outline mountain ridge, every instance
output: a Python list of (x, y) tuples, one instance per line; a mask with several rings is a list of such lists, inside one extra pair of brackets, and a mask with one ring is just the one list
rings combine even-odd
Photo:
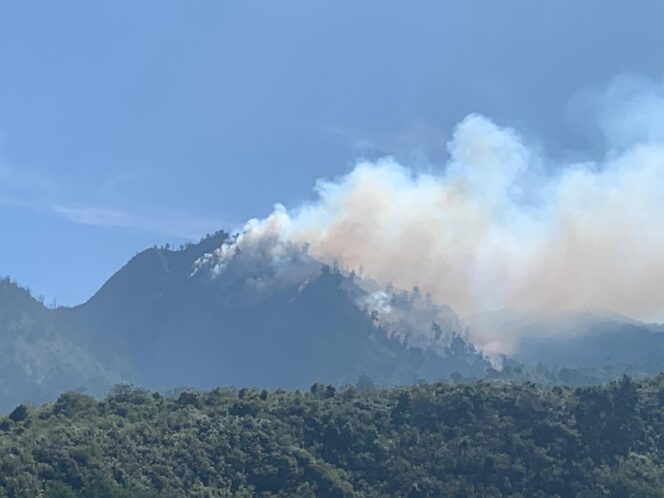
[[(14, 291), (37, 322), (49, 328), (42, 334), (85, 356), (84, 364), (97, 365), (106, 380), (102, 385), (86, 386), (91, 373), (81, 374), (80, 382), (58, 383), (50, 397), (66, 389), (85, 388), (96, 394), (116, 382), (128, 382), (148, 388), (165, 390), (185, 385), (200, 388), (210, 388), (218, 385), (305, 388), (315, 382), (334, 384), (355, 383), (359, 377), (369, 377), (380, 383), (391, 384), (413, 383), (422, 378), (445, 378), (455, 371), (466, 375), (481, 375), (488, 365), (484, 357), (460, 336), (453, 323), (430, 323), (456, 340), (447, 357), (436, 351), (409, 345), (404, 338), (392, 334), (371, 312), (360, 305), (360, 299), (370, 294), (349, 275), (304, 256), (302, 262), (310, 266), (295, 279), (278, 280), (280, 275), (269, 277), (270, 269), (237, 260), (224, 275), (194, 271), (199, 260), (229, 239), (227, 232), (220, 232), (180, 249), (152, 248), (141, 252), (109, 278), (91, 298), (78, 306), (47, 309), (24, 291)], [(10, 322), (6, 319), (0, 326), (2, 340), (7, 341)], [(264, 277), (280, 284), (272, 289), (260, 280)], [(15, 391), (5, 405), (17, 402), (20, 392)], [(18, 308), (5, 299), (5, 305), (15, 312)], [(408, 300), (394, 298), (402, 306), (408, 306)], [(56, 362), (59, 369), (66, 362), (62, 359)]]
[[(220, 231), (179, 249), (153, 247), (137, 254), (111, 276), (89, 300), (76, 306), (49, 309), (8, 278), (0, 281), (0, 347), (4, 353), (0, 365), (0, 409), (8, 410), (21, 401), (47, 402), (66, 390), (79, 389), (101, 396), (115, 383), (128, 383), (162, 391), (184, 386), (207, 389), (221, 385), (301, 389), (317, 382), (334, 385), (353, 384), (360, 378), (369, 378), (381, 385), (412, 384), (422, 380), (432, 381), (486, 378), (506, 382), (529, 379), (532, 373), (549, 384), (559, 382), (584, 382), (588, 379), (610, 380), (624, 371), (639, 375), (659, 372), (664, 366), (664, 335), (661, 327), (617, 316), (584, 312), (549, 316), (526, 312), (485, 314), (481, 319), (496, 330), (521, 337), (511, 355), (489, 359), (473, 345), (471, 331), (450, 308), (433, 303), (428, 296), (416, 289), (409, 291), (380, 287), (374, 282), (320, 262), (294, 246), (281, 247), (275, 260), (270, 247), (224, 255), (223, 266), (216, 260), (220, 247), (228, 248), (234, 239), (226, 232)], [(547, 366), (551, 371), (538, 370), (540, 364)]]

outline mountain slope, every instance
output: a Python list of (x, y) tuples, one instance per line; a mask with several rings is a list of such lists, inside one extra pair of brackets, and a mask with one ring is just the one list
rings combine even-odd
[(368, 294), (349, 277), (310, 260), (311, 271), (304, 280), (285, 281), (263, 288), (254, 287), (257, 277), (268, 279), (270, 269), (251, 266), (252, 276), (239, 266), (215, 278), (207, 272), (191, 275), (195, 263), (210, 247), (206, 245), (182, 251), (150, 250), (139, 255), (109, 280), (91, 300), (80, 307), (59, 311), (59, 327), (83, 342), (110, 367), (137, 384), (157, 389), (165, 389), (183, 385), (206, 388), (217, 385), (245, 385), (306, 388), (314, 382), (338, 383), (355, 382), (359, 376), (366, 375), (382, 383), (412, 382), (421, 377), (443, 378), (456, 369), (468, 374), (480, 374), (486, 366), (480, 355), (471, 348), (458, 348), (454, 360), (442, 358), (438, 353), (409, 347), (375, 322), (374, 318), (357, 304), (359, 297)]
[(12, 407), (25, 399), (37, 402), (51, 399), (55, 393), (82, 387), (93, 393), (100, 394), (123, 379), (120, 375), (106, 368), (90, 353), (56, 330), (53, 312), (34, 299), (28, 292), (7, 279), (1, 279), (0, 284), (0, 409)]
[[(595, 319), (587, 320), (578, 334), (566, 333), (562, 337), (538, 336), (534, 334), (529, 338), (521, 342), (513, 357), (518, 360), (531, 363), (539, 362), (560, 368), (573, 368), (581, 365), (587, 368), (597, 368), (609, 366), (637, 367), (646, 373), (652, 374), (659, 373), (664, 367), (664, 335), (659, 326), (633, 321), (627, 321), (614, 318), (596, 317)], [(529, 329), (534, 330), (539, 326), (533, 323)]]
[[(280, 388), (307, 388), (315, 382), (335, 385), (353, 383), (366, 376), (381, 384), (410, 384), (420, 379), (435, 380), (484, 377), (488, 370), (494, 378), (501, 378), (469, 341), (465, 327), (451, 309), (435, 304), (421, 292), (379, 288), (375, 283), (322, 264), (297, 247), (262, 241), (250, 250), (240, 250), (226, 233), (220, 232), (178, 251), (155, 247), (138, 254), (106, 282), (89, 301), (73, 308), (48, 309), (8, 279), (0, 284), (0, 409), (8, 410), (23, 400), (42, 401), (57, 396), (60, 392), (81, 387), (98, 394), (117, 382), (128, 382), (151, 389), (166, 390), (184, 386), (200, 388), (228, 385)], [(600, 369), (610, 364), (612, 378), (623, 368), (631, 373), (656, 373), (664, 368), (664, 337), (661, 328), (616, 316), (581, 313), (558, 316), (502, 312), (476, 317), (470, 324), (519, 338), (507, 364), (517, 373), (544, 363), (555, 371), (566, 368)]]
[(108, 367), (119, 372), (127, 378), (135, 378), (132, 357), (135, 346), (151, 339), (143, 337), (152, 333), (143, 326), (147, 311), (156, 307), (167, 296), (186, 286), (195, 261), (206, 253), (220, 246), (228, 236), (225, 232), (218, 232), (180, 250), (174, 251), (164, 248), (152, 248), (139, 253), (109, 279), (92, 298), (82, 305), (71, 308), (61, 308), (55, 311), (57, 327), (64, 335), (82, 344), (96, 356), (101, 358)]
[[(353, 383), (365, 375), (382, 384), (408, 384), (422, 378), (433, 380), (446, 378), (455, 370), (469, 376), (481, 376), (489, 364), (460, 334), (458, 320), (451, 310), (440, 313), (416, 293), (391, 296), (391, 308), (399, 311), (398, 320), (388, 324), (370, 302), (373, 295), (356, 281), (354, 275), (346, 275), (300, 253), (290, 267), (278, 268), (249, 254), (238, 256), (222, 274), (201, 266), (201, 258), (223, 244), (229, 237), (223, 231), (179, 251), (156, 247), (140, 253), (112, 276), (88, 302), (74, 308), (47, 309), (18, 287), (2, 298), (3, 307), (1, 347), (13, 353), (7, 357), (5, 378), (16, 395), (10, 403), (25, 399), (40, 401), (81, 385), (97, 393), (114, 382), (128, 382), (155, 389), (170, 389), (180, 386), (207, 388), (220, 385), (307, 388), (316, 381), (331, 384)], [(439, 339), (434, 348), (410, 344), (403, 332), (425, 327)], [(37, 394), (10, 373), (21, 368), (31, 370), (26, 379), (38, 378), (42, 390)], [(413, 320), (415, 305), (428, 310), (420, 321)], [(44, 364), (41, 370), (28, 366), (38, 360)]]
[(529, 365), (543, 364), (553, 369), (581, 368), (586, 369), (623, 369), (632, 373), (655, 374), (664, 370), (664, 326), (642, 322), (623, 316), (606, 312), (581, 311), (558, 313), (545, 313), (530, 311), (503, 310), (474, 316), (469, 321), (471, 328), (497, 331), (500, 336), (513, 338), (514, 346), (509, 356), (513, 360)]

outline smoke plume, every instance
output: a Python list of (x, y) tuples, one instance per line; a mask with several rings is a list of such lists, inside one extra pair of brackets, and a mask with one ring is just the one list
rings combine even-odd
[[(268, 245), (275, 259), (290, 259), (289, 244), (304, 247), (313, 258), (325, 262), (337, 262), (345, 269), (362, 273), (379, 283), (409, 290), (416, 286), (432, 295), (434, 302), (448, 304), (462, 316), (495, 309), (528, 309), (552, 312), (580, 309), (608, 310), (644, 320), (662, 320), (664, 313), (664, 130), (657, 117), (664, 115), (664, 100), (660, 86), (632, 94), (618, 83), (603, 98), (616, 101), (602, 108), (600, 116), (608, 147), (602, 158), (584, 163), (555, 164), (529, 145), (515, 130), (499, 126), (483, 115), (469, 115), (456, 128), (448, 145), (449, 159), (436, 173), (414, 171), (390, 158), (359, 162), (351, 172), (335, 181), (321, 180), (316, 185), (317, 200), (290, 210), (278, 204), (268, 218), (250, 221), (235, 242), (217, 252), (220, 266), (237, 249), (265, 248), (261, 241), (267, 238), (282, 243)], [(506, 338), (493, 336), (491, 330), (473, 331), (475, 344), (489, 352), (507, 352), (511, 346)]]

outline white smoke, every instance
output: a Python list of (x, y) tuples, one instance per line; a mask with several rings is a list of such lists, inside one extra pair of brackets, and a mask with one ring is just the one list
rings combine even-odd
[(230, 242), (224, 244), (212, 253), (205, 255), (196, 262), (193, 275), (205, 270), (216, 276), (222, 273), (231, 273), (230, 277), (243, 283), (245, 288), (252, 292), (273, 290), (294, 285), (303, 285), (312, 278), (318, 275), (323, 265), (309, 255), (306, 246), (286, 240), (281, 236), (288, 217), (283, 207), (277, 207), (272, 215), (264, 221), (252, 220), (248, 222), (243, 231)]
[(433, 302), (430, 294), (422, 294), (416, 287), (412, 292), (395, 290), (390, 286), (380, 289), (371, 290), (372, 282), (366, 280), (359, 282), (368, 292), (357, 300), (358, 306), (372, 316), (379, 324), (385, 328), (390, 337), (396, 338), (403, 343), (425, 349), (430, 348), (443, 356), (446, 354), (452, 340), (456, 336), (465, 336), (465, 331), (456, 314), (449, 307)]
[[(504, 308), (558, 311), (589, 308), (607, 310), (645, 320), (661, 320), (664, 316), (664, 127), (658, 117), (664, 115), (664, 92), (657, 86), (647, 92), (629, 93), (618, 85), (605, 95), (619, 103), (600, 114), (609, 149), (601, 160), (579, 164), (552, 164), (514, 130), (497, 126), (489, 118), (470, 114), (457, 127), (448, 145), (449, 161), (436, 173), (418, 173), (388, 158), (374, 162), (362, 161), (348, 174), (335, 181), (322, 180), (316, 185), (317, 199), (290, 211), (279, 205), (266, 219), (250, 221), (234, 244), (221, 248), (215, 257), (220, 268), (233, 251), (260, 247), (260, 241), (268, 238), (281, 243), (270, 245), (276, 259), (285, 258), (280, 247), (307, 246), (309, 255), (323, 262), (337, 261), (344, 269), (361, 271), (383, 285), (406, 289), (417, 287), (430, 294), (436, 303), (446, 303), (463, 315)], [(473, 331), (473, 342), (487, 352), (508, 352), (514, 338), (496, 336), (490, 328)]]

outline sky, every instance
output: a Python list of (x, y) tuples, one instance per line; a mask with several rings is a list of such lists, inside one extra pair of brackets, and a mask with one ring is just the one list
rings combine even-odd
[(407, 2), (294, 0), (289, 2), (223, 1), (84, 1), (4, 2), (0, 12), (0, 275), (9, 275), (48, 301), (72, 306), (87, 299), (136, 252), (156, 244), (177, 244), (219, 229), (236, 230), (249, 218), (268, 214), (276, 202), (294, 206), (309, 198), (317, 178), (336, 178), (350, 171), (358, 159), (390, 156), (413, 168), (434, 169), (446, 159), (446, 145), (455, 125), (471, 112), (486, 114), (501, 125), (514, 127), (553, 157), (589, 157), (602, 148), (600, 133), (585, 115), (584, 99), (596, 88), (623, 74), (660, 81), (664, 73), (664, 4), (658, 1), (607, 2), (603, 1), (460, 0)]

